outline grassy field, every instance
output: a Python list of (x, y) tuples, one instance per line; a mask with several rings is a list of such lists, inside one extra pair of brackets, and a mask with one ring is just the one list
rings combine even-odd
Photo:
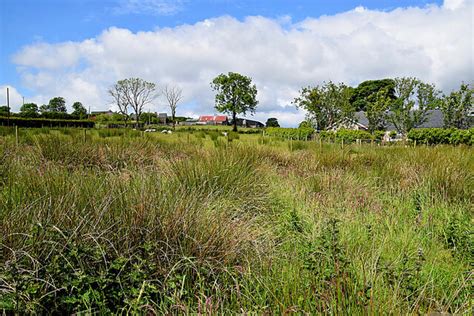
[(256, 135), (231, 134), (229, 140), (216, 131), (179, 132), (169, 135), (118, 130), (56, 130), (40, 129), (20, 130), (17, 142), (13, 131), (2, 129), (0, 140), (0, 310), (24, 313), (189, 313), (212, 314), (229, 313), (284, 314), (396, 314), (440, 312), (472, 314), (472, 298), (474, 154), (473, 148), (448, 146), (420, 147), (322, 144), (299, 141), (289, 142)]

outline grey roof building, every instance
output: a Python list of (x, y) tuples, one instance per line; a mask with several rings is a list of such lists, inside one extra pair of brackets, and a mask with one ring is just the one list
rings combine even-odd
[[(363, 111), (355, 112), (354, 121), (348, 123), (347, 120), (343, 122), (342, 127), (339, 123), (330, 129), (335, 130), (341, 128), (345, 128), (363, 130), (368, 130), (369, 122), (366, 115)], [(444, 125), (444, 117), (442, 111), (438, 109), (430, 110), (427, 112), (426, 121), (416, 128), (442, 128)], [(396, 131), (395, 126), (391, 122), (387, 121), (386, 128), (387, 131)], [(390, 112), (387, 113), (390, 114)]]

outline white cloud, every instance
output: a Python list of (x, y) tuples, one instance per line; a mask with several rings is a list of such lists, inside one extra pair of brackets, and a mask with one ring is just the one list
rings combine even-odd
[(9, 98), (10, 106), (12, 110), (20, 107), (22, 103), (22, 95), (13, 87), (9, 85), (1, 85), (0, 88), (0, 106), (8, 105), (7, 104), (7, 87), (9, 90)]
[(137, 14), (160, 15), (173, 15), (182, 10), (185, 0), (121, 0), (117, 6), (112, 10), (118, 14)]
[[(93, 109), (107, 109), (109, 105), (106, 90), (116, 80), (132, 76), (163, 84), (176, 83), (182, 86), (184, 93), (183, 105), (177, 112), (191, 114), (213, 113), (213, 95), (209, 83), (219, 73), (233, 71), (251, 76), (259, 89), (258, 97), (260, 102), (256, 117), (263, 120), (276, 115), (284, 125), (297, 125), (304, 115), (289, 104), (302, 86), (318, 84), (325, 80), (341, 81), (353, 85), (368, 79), (402, 76), (416, 76), (423, 80), (435, 83), (445, 91), (455, 88), (463, 81), (473, 83), (473, 55), (472, 0), (448, 0), (443, 6), (432, 5), (422, 8), (401, 8), (386, 12), (359, 8), (335, 15), (308, 19), (293, 24), (289, 19), (272, 19), (261, 17), (249, 17), (241, 21), (228, 16), (205, 20), (195, 24), (135, 33), (126, 29), (110, 28), (94, 38), (83, 41), (54, 44), (34, 44), (23, 49), (14, 56), (13, 61), (18, 64), (25, 87), (37, 92), (39, 100), (44, 96), (44, 103), (52, 96), (61, 95), (70, 103), (79, 100)], [(152, 110), (165, 110), (164, 101), (157, 101)]]

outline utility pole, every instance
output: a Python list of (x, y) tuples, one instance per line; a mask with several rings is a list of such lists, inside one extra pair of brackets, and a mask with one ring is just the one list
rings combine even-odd
[(7, 126), (10, 126), (10, 109), (9, 94), (9, 89), (7, 86), (7, 115), (8, 113), (7, 118)]
[(22, 105), (26, 104), (25, 103), (25, 98), (26, 97), (22, 96)]

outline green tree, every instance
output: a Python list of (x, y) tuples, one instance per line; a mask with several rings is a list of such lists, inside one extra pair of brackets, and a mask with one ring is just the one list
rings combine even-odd
[(410, 130), (417, 127), (426, 122), (429, 110), (433, 109), (438, 105), (439, 101), (438, 96), (439, 92), (433, 84), (424, 83), (415, 78), (405, 77), (394, 79), (395, 83), (395, 95), (396, 99), (391, 102), (391, 112), (388, 116), (388, 120), (394, 125), (398, 132), (406, 135)]
[(0, 116), (6, 116), (10, 115), (9, 107), (5, 105), (4, 106), (0, 106)]
[(386, 128), (387, 111), (389, 110), (392, 100), (388, 91), (383, 89), (382, 89), (369, 96), (366, 100), (366, 109), (365, 113), (369, 123), (368, 129), (372, 133), (377, 130), (382, 130)]
[(245, 115), (247, 112), (254, 113), (258, 102), (256, 98), (257, 94), (257, 88), (252, 82), (252, 78), (236, 73), (230, 72), (227, 74), (221, 74), (214, 79), (211, 84), (214, 91), (216, 91), (215, 102), (215, 107), (217, 111), (230, 114), (232, 115), (233, 131), (237, 131), (237, 114), (241, 114)]
[(293, 104), (302, 109), (307, 110), (307, 120), (313, 122), (318, 130), (324, 130), (343, 118), (353, 118), (354, 114), (354, 109), (350, 103), (351, 89), (342, 83), (336, 84), (330, 81), (320, 86), (310, 87), (306, 87), (300, 90), (300, 96), (294, 99)]
[(280, 127), (279, 123), (277, 118), (268, 118), (266, 123), (266, 127)]
[(313, 125), (311, 124), (312, 123), (306, 120), (305, 120), (301, 122), (300, 123), (298, 127), (299, 128), (313, 128)]
[(470, 124), (470, 120), (469, 113), (473, 110), (474, 104), (474, 89), (471, 85), (471, 87), (467, 84), (462, 83), (459, 90), (451, 92), (448, 96), (443, 96), (440, 107), (443, 113), (444, 119), (444, 128), (457, 128), (461, 129), (468, 128)]
[(62, 97), (55, 97), (50, 100), (48, 105), (47, 108), (47, 112), (52, 112), (67, 113), (66, 103), (64, 98)]
[(142, 121), (147, 124), (150, 123), (150, 124), (154, 124), (158, 123), (158, 118), (156, 113), (150, 112), (144, 112), (143, 114), (142, 112), (141, 119)]
[(366, 111), (369, 100), (369, 98), (377, 93), (382, 90), (385, 91), (386, 96), (391, 99), (395, 99), (395, 81), (392, 79), (383, 79), (379, 80), (368, 80), (361, 83), (355, 88), (354, 87), (350, 102), (356, 111)]
[(87, 117), (87, 111), (86, 109), (81, 102), (75, 102), (72, 106), (73, 110), (72, 115), (73, 116), (80, 119), (83, 119)]
[(32, 118), (40, 116), (39, 115), (39, 109), (36, 103), (26, 103), (22, 105), (20, 109), (20, 115), (24, 117), (32, 117)]

